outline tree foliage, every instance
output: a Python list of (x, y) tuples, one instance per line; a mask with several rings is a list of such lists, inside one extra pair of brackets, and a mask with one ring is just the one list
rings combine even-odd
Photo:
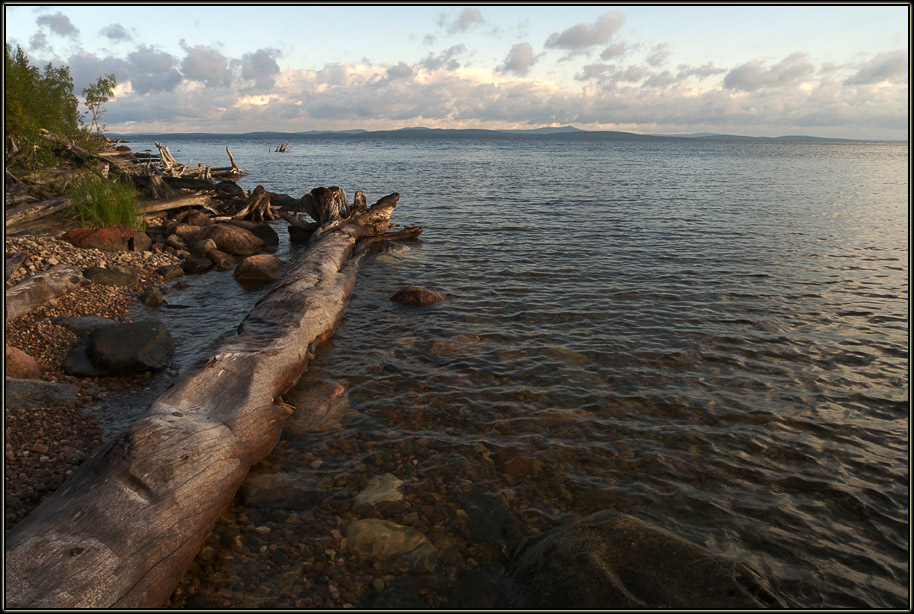
[[(38, 135), (41, 128), (88, 144), (89, 131), (80, 131), (79, 101), (74, 94), (74, 85), (68, 66), (55, 67), (49, 62), (42, 71), (31, 64), (27, 55), (18, 45), (14, 51), (8, 42), (5, 46), (5, 72), (4, 76), (5, 96), (5, 134), (16, 138), (20, 147), (26, 153), (16, 161), (26, 167), (35, 167), (55, 163), (54, 149)], [(93, 115), (93, 125), (97, 127), (102, 104), (107, 101), (113, 91), (115, 80), (114, 75), (105, 75), (83, 93), (87, 95), (87, 103)], [(88, 90), (92, 96), (90, 105)]]
[(82, 91), (85, 97), (86, 105), (91, 115), (91, 122), (88, 128), (89, 132), (92, 132), (93, 126), (99, 135), (105, 128), (98, 123), (103, 110), (102, 105), (107, 102), (114, 91), (116, 84), (116, 79), (114, 75), (107, 74), (98, 78), (97, 82)]

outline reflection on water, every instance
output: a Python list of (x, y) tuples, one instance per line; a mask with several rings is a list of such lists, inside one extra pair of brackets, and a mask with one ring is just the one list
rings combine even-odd
[[(409, 251), (366, 259), (342, 324), (303, 377), (303, 385), (333, 382), (345, 388), (348, 411), (331, 432), (289, 432), (256, 472), (294, 480), (285, 497), (243, 497), (214, 536), (266, 525), (277, 538), (199, 562), (190, 604), (222, 605), (221, 597), (200, 597), (204, 590), (252, 590), (292, 568), (306, 575), (292, 595), (277, 588), (270, 601), (240, 602), (249, 605), (327, 604), (326, 583), (339, 587), (329, 604), (369, 598), (376, 571), (342, 555), (335, 531), (370, 512), (354, 502), (371, 478), (389, 472), (403, 482), (404, 501), (382, 508), (381, 518), (421, 529), (439, 549), (444, 571), (435, 578), (414, 578), (416, 589), (431, 605), (441, 605), (455, 586), (454, 572), (500, 563), (521, 537), (606, 508), (631, 513), (763, 571), (794, 607), (902, 607), (908, 599), (908, 288), (907, 147), (881, 144), (523, 141), (362, 141), (303, 140), (279, 160), (262, 141), (230, 143), (249, 183), (298, 196), (318, 184), (365, 190), (372, 201), (394, 190), (402, 194), (395, 221), (424, 226), (425, 232)], [(179, 329), (179, 368), (186, 368), (229, 335), (259, 295), (240, 292), (232, 280), (210, 273), (168, 300), (196, 305), (167, 321)], [(392, 304), (388, 297), (404, 285), (423, 285), (449, 295), (447, 302), (420, 310)], [(200, 160), (217, 160), (225, 143), (187, 140), (169, 144)], [(279, 256), (294, 258), (284, 241)]]

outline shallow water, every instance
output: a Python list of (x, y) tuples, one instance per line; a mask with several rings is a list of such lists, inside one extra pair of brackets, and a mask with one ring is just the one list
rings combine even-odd
[[(904, 144), (658, 141), (598, 141), (532, 138), (456, 139), (294, 139), (291, 153), (269, 153), (278, 143), (256, 140), (171, 139), (167, 143), (178, 160), (223, 165), (226, 144), (248, 176), (240, 183), (298, 196), (319, 185), (341, 185), (350, 195), (362, 188), (371, 202), (395, 190), (402, 196), (392, 221), (426, 229), (409, 250), (366, 258), (343, 322), (303, 376), (304, 383), (340, 382), (355, 414), (332, 432), (286, 436), (259, 470), (301, 474), (329, 516), (358, 513), (350, 501), (375, 473), (394, 472), (412, 495), (455, 510), (472, 497), (489, 497), (519, 535), (530, 534), (605, 508), (631, 513), (737, 559), (767, 575), (791, 606), (799, 607), (903, 607), (908, 601), (909, 396), (908, 159)], [(227, 272), (187, 278), (192, 287), (168, 295), (170, 305), (159, 312), (180, 344), (173, 369), (155, 380), (109, 428), (120, 428), (167, 386), (168, 378), (207, 357), (237, 326), (262, 293), (242, 291)], [(395, 305), (388, 298), (404, 285), (421, 285), (449, 295), (442, 304), (419, 309)], [(282, 524), (294, 505), (253, 503), (247, 514)], [(286, 242), (282, 223), (279, 257), (292, 260), (302, 249)], [(507, 530), (486, 540), (511, 546), (519, 536)], [(132, 150), (154, 149), (151, 142), (134, 141)]]

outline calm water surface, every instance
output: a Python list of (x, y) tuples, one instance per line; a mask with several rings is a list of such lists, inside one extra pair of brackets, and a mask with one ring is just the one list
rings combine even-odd
[[(370, 203), (393, 191), (402, 194), (393, 221), (426, 229), (409, 251), (364, 259), (346, 318), (303, 377), (304, 383), (339, 382), (347, 389), (352, 415), (332, 433), (286, 435), (259, 471), (299, 474), (329, 515), (355, 515), (351, 501), (373, 475), (391, 471), (417, 500), (455, 508), (482, 496), (507, 517), (504, 543), (509, 549), (519, 538), (603, 509), (628, 512), (746, 563), (768, 576), (793, 607), (905, 607), (909, 582), (909, 356), (908, 151), (904, 144), (578, 140), (566, 139), (352, 139), (294, 139), (291, 153), (269, 153), (279, 143), (257, 140), (170, 139), (167, 143), (178, 160), (224, 165), (226, 144), (248, 176), (240, 184), (300, 196), (314, 187), (333, 185), (366, 192)], [(173, 371), (188, 368), (231, 334), (262, 293), (241, 291), (228, 272), (197, 278), (161, 312), (180, 345)], [(447, 302), (419, 310), (392, 304), (388, 298), (404, 285), (421, 285), (450, 295)], [(294, 506), (252, 504), (247, 514), (282, 524)], [(292, 261), (303, 249), (287, 244), (282, 222), (280, 257)], [(154, 149), (151, 141), (136, 140), (132, 150)], [(445, 540), (447, 527), (436, 527), (431, 540)], [(152, 382), (151, 397), (167, 384)]]

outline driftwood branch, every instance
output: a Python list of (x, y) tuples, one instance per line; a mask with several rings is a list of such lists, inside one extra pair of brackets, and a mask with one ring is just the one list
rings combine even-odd
[(225, 342), (207, 363), (183, 375), (136, 423), (93, 455), (49, 498), (10, 531), (6, 541), (6, 606), (13, 608), (124, 608), (159, 607), (165, 602), (254, 463), (267, 454), (276, 442), (289, 409), (276, 399), (294, 383), (312, 356), (316, 345), (330, 336), (339, 322), (354, 285), (359, 257), (355, 249), (358, 240), (385, 232), (399, 196), (394, 193), (316, 237), (294, 268), (260, 301), (242, 323), (237, 336)]

